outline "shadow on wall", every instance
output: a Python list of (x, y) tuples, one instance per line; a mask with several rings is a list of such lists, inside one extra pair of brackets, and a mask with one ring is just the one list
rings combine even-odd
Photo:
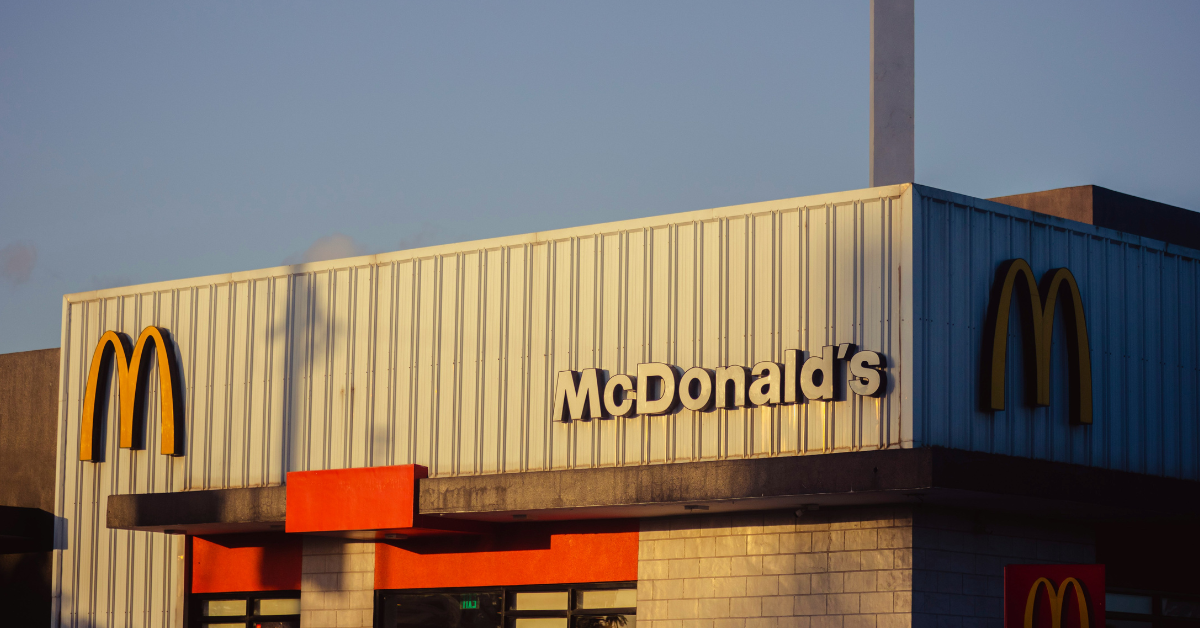
[[(0, 554), (0, 609), (4, 609), (3, 624), (11, 626), (51, 626), (51, 552), (32, 552), (34, 553)], [(41, 602), (36, 604), (31, 603), (32, 599)]]
[(552, 536), (560, 534), (608, 534), (614, 531), (613, 526), (630, 525), (624, 520), (582, 520), (568, 521), (534, 522), (496, 525), (492, 533), (484, 535), (457, 535), (422, 537), (414, 537), (404, 540), (389, 540), (380, 542), (420, 555), (526, 551), (552, 549)]
[(303, 536), (277, 533), (247, 533), (198, 536), (191, 537), (192, 547), (191, 555), (192, 569), (191, 579), (192, 593), (206, 593), (249, 591), (292, 590), (300, 589)]
[(457, 536), (415, 537), (401, 541), (383, 541), (387, 544), (417, 554), (425, 555), (542, 550), (550, 549), (552, 530), (549, 526), (535, 524), (497, 526), (495, 533), (481, 536)]
[[(284, 368), (286, 385), (283, 415), (271, 419), (283, 421), (283, 448), (281, 466), (285, 479), (287, 472), (323, 468), (319, 452), (317, 460), (312, 460), (310, 444), (327, 428), (325, 421), (318, 422), (315, 418), (324, 416), (323, 408), (314, 407), (314, 360), (328, 348), (329, 326), (333, 323), (327, 314), (334, 292), (335, 271), (319, 271), (289, 276), (286, 291), (288, 302), (274, 322), (273, 343), (284, 343), (283, 351), (287, 358)], [(321, 384), (328, 388), (329, 378), (322, 378)], [(320, 285), (328, 289), (321, 295)]]
[(110, 628), (103, 621), (95, 620), (89, 616), (73, 617), (64, 610), (59, 612), (58, 608), (65, 609), (70, 608), (71, 596), (64, 594), (58, 607), (47, 605), (48, 611), (46, 615), (46, 620), (39, 624), (29, 624), (32, 626), (52, 626), (50, 619), (55, 612), (59, 614), (57, 625), (61, 628)]
[(1195, 520), (1145, 523), (1111, 523), (1100, 526), (1097, 535), (1097, 562), (1107, 564), (1106, 578), (1110, 587), (1196, 592), (1200, 590), (1200, 572), (1195, 568), (1200, 562), (1200, 542), (1195, 533), (1200, 523)]

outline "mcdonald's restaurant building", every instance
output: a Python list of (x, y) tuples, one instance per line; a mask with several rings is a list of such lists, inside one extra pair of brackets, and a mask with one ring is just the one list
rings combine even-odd
[(1090, 186), (988, 200), (908, 184), (715, 209), (325, 262), (67, 295), (59, 350), (0, 356), (5, 489), (4, 547), (2, 624), (69, 627), (710, 628), (1200, 628), (1200, 214)]

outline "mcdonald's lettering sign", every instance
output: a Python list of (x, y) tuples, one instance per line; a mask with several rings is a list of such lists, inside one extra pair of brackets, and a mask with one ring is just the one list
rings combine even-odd
[(1012, 259), (1000, 265), (994, 282), (983, 348), (984, 395), (987, 407), (993, 411), (1005, 410), (1005, 378), (1010, 310), (1015, 292), (1023, 326), (1025, 362), (1024, 368), (1031, 402), (1039, 406), (1050, 406), (1050, 373), (1052, 337), (1056, 312), (1062, 310), (1068, 352), (1070, 419), (1073, 424), (1091, 424), (1093, 415), (1093, 395), (1089, 341), (1081, 294), (1073, 274), (1066, 268), (1052, 269), (1044, 275), (1039, 287), (1029, 263), (1022, 259)]
[(1081, 565), (1007, 565), (1004, 572), (1004, 628), (1105, 628), (1105, 565), (1085, 564)]
[(149, 326), (142, 331), (136, 343), (131, 345), (127, 335), (109, 330), (103, 334), (93, 354), (85, 392), (81, 426), (79, 456), (81, 461), (102, 462), (105, 448), (105, 418), (113, 363), (115, 362), (119, 400), (120, 447), (130, 449), (144, 448), (146, 417), (145, 409), (152, 359), (157, 362), (161, 421), (161, 453), (165, 455), (182, 455), (184, 427), (183, 398), (173, 346), (165, 329)]

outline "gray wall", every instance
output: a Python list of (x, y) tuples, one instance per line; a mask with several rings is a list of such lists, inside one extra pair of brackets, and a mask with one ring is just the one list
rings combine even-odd
[(912, 628), (1003, 628), (1003, 568), (1010, 564), (1074, 564), (1094, 562), (1096, 557), (1095, 534), (1090, 527), (1076, 523), (946, 509), (924, 508), (915, 510), (913, 518), (912, 555)]
[(0, 478), (0, 505), (37, 508), (53, 513), (58, 400), (59, 348), (0, 355)]
[[(26, 529), (28, 521), (49, 524), (52, 520), (55, 476), (54, 469), (57, 429), (59, 349), (44, 350), (0, 355), (0, 493), (0, 506), (40, 510), (45, 517), (30, 516), (38, 513), (0, 508), (0, 526), (17, 524), (16, 517), (22, 518), (21, 527)], [(5, 620), (16, 626), (49, 626), (51, 618), (51, 551), (21, 552), (0, 554), (0, 608), (4, 609)]]

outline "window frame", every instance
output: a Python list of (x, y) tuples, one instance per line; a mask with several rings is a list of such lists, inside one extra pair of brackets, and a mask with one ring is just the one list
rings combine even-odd
[[(293, 621), (299, 626), (301, 617), (300, 613), (285, 615), (255, 615), (254, 610), (254, 601), (268, 599), (300, 599), (302, 593), (298, 590), (286, 590), (282, 591), (252, 591), (191, 594), (189, 601), (188, 628), (202, 628), (208, 624), (241, 622), (247, 628), (253, 628), (254, 622)], [(202, 614), (203, 603), (212, 600), (246, 600), (246, 615), (215, 616), (206, 616)]]
[[(579, 601), (579, 590), (602, 590), (637, 589), (637, 581), (620, 581), (619, 582), (573, 583), (533, 585), (416, 588), (408, 589), (380, 589), (375, 591), (374, 625), (378, 627), (384, 626), (386, 598), (392, 595), (451, 594), (476, 593), (500, 593), (500, 628), (512, 628), (512, 619), (524, 617), (565, 617), (567, 621), (567, 628), (575, 628), (575, 616), (636, 615), (636, 607), (584, 609), (577, 608)], [(551, 610), (510, 610), (511, 595), (516, 593), (531, 592), (564, 591), (568, 593), (567, 609)]]
[(1192, 618), (1167, 615), (1163, 613), (1163, 604), (1165, 599), (1177, 599), (1200, 603), (1200, 596), (1184, 593), (1174, 593), (1162, 591), (1119, 588), (1106, 588), (1106, 594), (1134, 595), (1147, 597), (1151, 598), (1151, 614), (1130, 613), (1108, 610), (1106, 603), (1105, 618), (1114, 620), (1147, 622), (1154, 628), (1200, 628), (1200, 618)]

